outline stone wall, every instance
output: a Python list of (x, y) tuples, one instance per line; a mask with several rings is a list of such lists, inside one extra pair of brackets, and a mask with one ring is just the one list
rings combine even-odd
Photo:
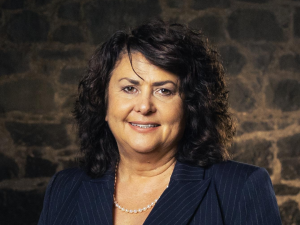
[(220, 50), (229, 78), (231, 108), (238, 125), (237, 135), (231, 151), (234, 159), (264, 167), (270, 172), (284, 224), (300, 224), (300, 73), (300, 0), (128, 0), (0, 0), (0, 174), (0, 225), (36, 224), (42, 205), (43, 195), (49, 178), (57, 171), (76, 165), (75, 159), (78, 152), (78, 142), (71, 114), (79, 78), (84, 73), (87, 61), (96, 47), (115, 31), (121, 28), (132, 27), (149, 18), (159, 16), (168, 20), (186, 23), (203, 31)]

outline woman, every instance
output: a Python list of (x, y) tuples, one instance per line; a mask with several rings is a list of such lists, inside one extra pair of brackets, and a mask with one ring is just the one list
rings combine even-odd
[(80, 92), (74, 113), (79, 125), (79, 134), (81, 141), (81, 150), (84, 156), (81, 169), (71, 169), (62, 171), (55, 175), (48, 186), (39, 225), (50, 224), (132, 224), (156, 224), (193, 224), (210, 225), (233, 224), (281, 224), (278, 208), (270, 179), (265, 169), (231, 161), (226, 149), (233, 136), (234, 130), (228, 111), (227, 91), (224, 80), (224, 71), (215, 52), (205, 42), (201, 34), (179, 24), (169, 25), (159, 20), (142, 25), (129, 33), (117, 32), (96, 51), (89, 64), (89, 71), (80, 83)]

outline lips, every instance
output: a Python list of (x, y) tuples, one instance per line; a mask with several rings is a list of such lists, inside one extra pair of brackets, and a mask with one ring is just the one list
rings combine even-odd
[(132, 126), (137, 127), (144, 129), (147, 129), (156, 127), (160, 126), (160, 124), (149, 122), (129, 122)]

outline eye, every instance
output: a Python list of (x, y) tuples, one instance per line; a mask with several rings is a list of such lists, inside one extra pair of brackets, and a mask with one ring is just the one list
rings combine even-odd
[(127, 93), (136, 93), (137, 91), (137, 89), (132, 86), (127, 86), (122, 89), (122, 90), (126, 92)]
[(163, 88), (162, 88), (158, 90), (159, 93), (165, 96), (168, 96), (173, 94), (173, 92), (167, 89)]

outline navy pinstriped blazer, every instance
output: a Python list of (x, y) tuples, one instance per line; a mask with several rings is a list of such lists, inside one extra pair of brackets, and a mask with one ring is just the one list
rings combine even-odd
[[(280, 225), (281, 223), (278, 207), (272, 185), (268, 174), (265, 169), (232, 161), (228, 161), (216, 164), (208, 168), (190, 166), (179, 162), (176, 163), (170, 182), (169, 187), (164, 192), (150, 213), (143, 225), (226, 225)], [(81, 169), (68, 169), (58, 173), (53, 177), (48, 186), (45, 196), (43, 208), (38, 225), (113, 225), (113, 214), (114, 170), (108, 170), (101, 178), (95, 179), (90, 179)]]

